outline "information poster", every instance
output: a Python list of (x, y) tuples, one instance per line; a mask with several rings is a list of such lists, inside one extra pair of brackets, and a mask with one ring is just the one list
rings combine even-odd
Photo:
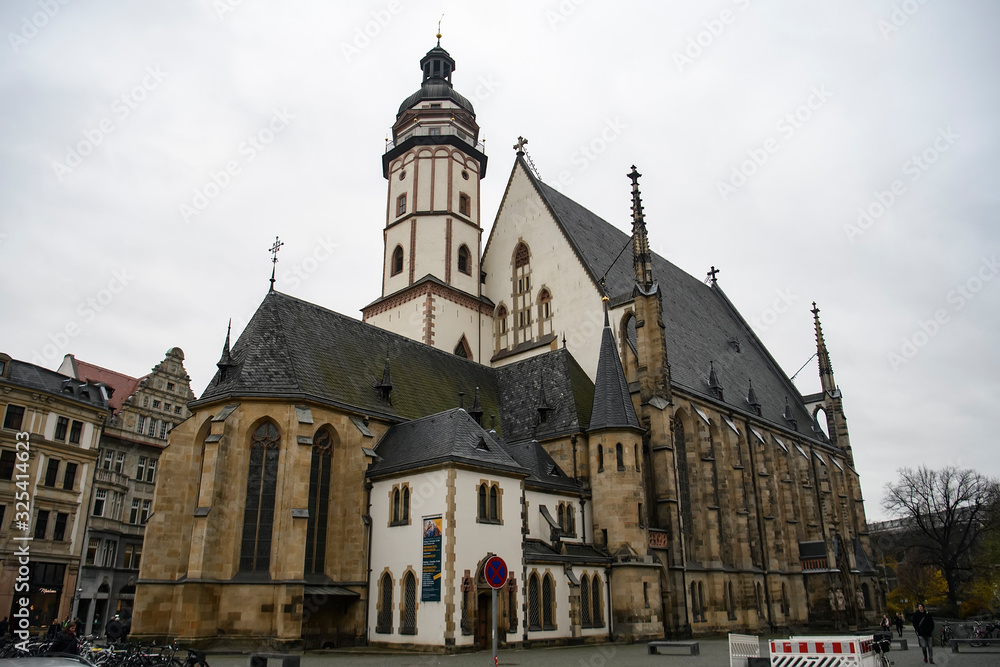
[(441, 553), (442, 541), (442, 517), (424, 517), (423, 522), (423, 561), (421, 591), (421, 602), (441, 601), (441, 587), (442, 565)]

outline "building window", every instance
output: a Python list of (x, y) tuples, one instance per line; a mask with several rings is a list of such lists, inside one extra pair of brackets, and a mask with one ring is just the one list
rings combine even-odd
[(37, 514), (34, 535), (34, 539), (44, 540), (46, 535), (49, 516), (49, 511), (45, 510), (39, 510)]
[(71, 424), (69, 438), (69, 442), (73, 444), (80, 444), (83, 426), (82, 422), (74, 420)]
[(390, 523), (391, 526), (402, 525), (408, 525), (410, 522), (410, 492), (407, 483), (400, 486), (394, 486), (391, 493), (392, 503), (392, 515)]
[(63, 488), (67, 490), (73, 490), (75, 486), (75, 480), (77, 468), (77, 463), (71, 462), (67, 462), (64, 473)]
[(308, 520), (305, 551), (305, 563), (304, 570), (306, 574), (323, 574), (325, 570), (325, 558), (328, 520), (332, 455), (332, 440), (328, 429), (321, 429), (314, 435), (311, 459), (308, 502)]
[(104, 454), (103, 459), (102, 466), (104, 469), (109, 470), (112, 468), (113, 458), (113, 452), (109, 450), (104, 450)]
[(597, 449), (598, 455), (598, 472), (603, 472), (604, 468), (604, 457), (603, 446), (599, 444)]
[(69, 418), (58, 416), (54, 439), (55, 441), (65, 442), (69, 425)]
[(392, 632), (392, 622), (393, 612), (392, 608), (393, 598), (393, 584), (391, 576), (387, 571), (380, 579), (379, 586), (379, 603), (377, 615), (376, 632), (382, 634), (388, 634)]
[(499, 522), (498, 509), (498, 487), (494, 485), (490, 487), (489, 508), (489, 517), (491, 522)]
[(95, 516), (100, 517), (104, 516), (104, 511), (107, 498), (107, 490), (100, 488), (95, 490), (95, 500), (92, 514)]
[(459, 214), (469, 217), (470, 215), (470, 199), (468, 195), (460, 192), (459, 197)]
[(617, 471), (624, 471), (625, 467), (623, 457), (623, 445), (620, 443), (616, 443), (616, 453)]
[(471, 275), (471, 254), (467, 246), (463, 244), (458, 251), (458, 269), (462, 274)]
[(178, 405), (175, 405), (173, 409), (174, 414), (178, 414), (177, 415), (181, 414), (181, 412), (182, 406)]
[(393, 252), (392, 258), (391, 275), (395, 276), (399, 274), (403, 271), (403, 249), (398, 244)]
[(159, 436), (160, 440), (165, 440), (167, 437), (168, 427), (168, 423), (164, 420), (161, 424)]
[(98, 538), (91, 538), (87, 547), (85, 563), (87, 565), (94, 565), (96, 561), (96, 557), (100, 541)]
[(539, 294), (538, 301), (538, 313), (539, 335), (545, 335), (552, 332), (551, 321), (551, 294), (548, 289), (542, 289)]
[(732, 582), (728, 582), (727, 589), (728, 587), (728, 599), (727, 604), (728, 620), (736, 620), (736, 603), (733, 586)]
[(598, 575), (594, 574), (591, 584), (593, 627), (603, 627), (603, 622), (602, 589), (602, 585)]
[(136, 433), (141, 435), (144, 432), (145, 418), (146, 417), (141, 415), (137, 417), (136, 428)]
[(145, 475), (145, 471), (147, 463), (147, 457), (141, 455), (138, 459), (137, 467), (136, 480), (143, 481)]
[(147, 435), (151, 437), (155, 437), (156, 433), (157, 421), (156, 419), (150, 419), (147, 432)]
[(145, 524), (151, 514), (151, 500), (142, 500), (142, 508), (140, 514), (140, 524)]
[(138, 570), (140, 562), (142, 548), (142, 544), (127, 544), (125, 547), (122, 568), (129, 569)]
[(638, 450), (637, 444), (633, 444), (633, 450), (635, 465), (635, 471), (638, 472), (640, 471), (640, 466)]
[(396, 213), (397, 217), (404, 215), (406, 213), (407, 203), (407, 197), (406, 192), (398, 196), (396, 206)]
[(150, 457), (147, 467), (146, 472), (146, 477), (145, 481), (148, 483), (154, 483), (155, 479), (157, 460)]
[(590, 608), (590, 581), (589, 576), (585, 574), (581, 579), (580, 591), (581, 613), (581, 623), (582, 627), (587, 628), (592, 627)]
[(515, 316), (517, 324), (517, 342), (526, 341), (532, 338), (531, 333), (532, 311), (533, 301), (531, 297), (530, 252), (527, 245), (520, 241), (515, 248), (513, 259), (513, 296)]
[(129, 519), (129, 523), (134, 525), (139, 523), (140, 500), (137, 498), (133, 498), (131, 502), (131, 507)]
[(3, 450), (0, 454), (0, 479), (7, 480), (11, 480), (13, 477), (16, 458), (16, 453), (12, 450)]
[(529, 578), (528, 593), (528, 604), (529, 630), (537, 631), (542, 629), (541, 625), (540, 608), (540, 596), (538, 574), (532, 573)]
[(166, 385), (166, 389), (169, 391), (173, 391), (175, 388), (175, 384), (172, 382), (167, 382)]
[(691, 498), (685, 432), (683, 421), (678, 417), (674, 417), (674, 442), (680, 505), (683, 524), (683, 530), (690, 533), (696, 530), (693, 520), (693, 513), (691, 507)]
[(114, 467), (115, 472), (120, 474), (123, 472), (125, 457), (125, 452), (117, 452)]
[(404, 575), (402, 585), (403, 607), (400, 630), (400, 634), (409, 635), (416, 635), (416, 580), (413, 572), (408, 572)]
[(240, 571), (268, 573), (269, 569), (280, 441), (279, 431), (273, 423), (265, 422), (256, 429), (251, 439), (249, 465), (241, 545)]
[(113, 568), (115, 565), (115, 560), (117, 548), (117, 542), (112, 540), (105, 540), (103, 547), (101, 561), (101, 566), (107, 568)]
[(152, 403), (152, 407), (155, 409), (159, 409), (160, 407), (160, 401), (158, 400), (153, 400)]
[(122, 511), (124, 502), (124, 493), (116, 492), (112, 492), (111, 503), (109, 518), (117, 521), (121, 520)]
[(496, 352), (507, 348), (509, 344), (508, 337), (508, 310), (502, 303), (497, 309), (495, 315)]
[(64, 513), (57, 513), (54, 529), (53, 538), (54, 541), (64, 541), (65, 537), (65, 531), (68, 519), (68, 514)]
[(55, 487), (58, 476), (58, 471), (60, 463), (59, 460), (50, 458), (48, 461), (43, 485), (47, 487)]
[(402, 509), (402, 521), (408, 525), (410, 521), (410, 492), (408, 486), (404, 486), (403, 490)]
[(20, 430), (22, 426), (23, 418), (25, 411), (25, 407), (13, 405), (8, 405), (6, 410), (3, 428), (4, 426), (5, 429)]
[(439, 136), (441, 133), (441, 128), (439, 127), (430, 127), (428, 131), (428, 135), (431, 136)]
[(500, 506), (499, 496), (501, 495), (498, 484), (489, 484), (485, 482), (481, 482), (478, 488), (478, 510), (477, 521), (481, 523), (486, 523), (501, 524), (500, 511)]
[(554, 596), (554, 582), (553, 578), (550, 574), (546, 574), (542, 582), (542, 622), (544, 630), (552, 630), (556, 629), (554, 618), (555, 601)]

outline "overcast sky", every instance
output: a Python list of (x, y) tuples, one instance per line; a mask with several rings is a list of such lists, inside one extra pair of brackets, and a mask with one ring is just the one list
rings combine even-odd
[[(420, 83), (419, 59), (433, 46), (438, 18), (444, 13), (442, 44), (458, 62), (453, 84), (474, 103), (489, 157), (481, 211), (488, 231), (511, 169), (518, 134), (544, 180), (622, 229), (629, 229), (629, 165), (638, 166), (652, 248), (698, 278), (715, 265), (721, 285), (790, 376), (815, 353), (810, 302), (817, 301), (845, 406), (870, 520), (884, 517), (879, 501), (898, 467), (959, 465), (997, 476), (998, 319), (1000, 301), (998, 208), (999, 4), (983, 0), (623, 2), (584, 1), (510, 2), (189, 0), (154, 3), (80, 0), (4, 0), (0, 10), (0, 269), (0, 351), (56, 369), (65, 353), (136, 376), (146, 374), (173, 345), (183, 348), (194, 392), (200, 395), (215, 370), (230, 317), (237, 336), (269, 289), (271, 242), (281, 235), (277, 289), (352, 316), (379, 295), (386, 196), (380, 161), (398, 106)], [(815, 360), (795, 380), (802, 394), (819, 390)]]

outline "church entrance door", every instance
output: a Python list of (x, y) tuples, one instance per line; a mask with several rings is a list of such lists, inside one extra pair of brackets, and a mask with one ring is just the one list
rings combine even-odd
[(486, 593), (480, 592), (477, 597), (476, 624), (476, 631), (475, 633), (476, 641), (480, 649), (492, 647), (492, 600), (491, 593)]

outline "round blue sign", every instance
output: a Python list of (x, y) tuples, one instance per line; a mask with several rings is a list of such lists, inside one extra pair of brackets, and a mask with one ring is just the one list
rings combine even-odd
[(499, 589), (506, 583), (508, 572), (507, 567), (503, 559), (498, 556), (492, 556), (487, 561), (484, 568), (484, 575), (487, 582), (492, 588)]

